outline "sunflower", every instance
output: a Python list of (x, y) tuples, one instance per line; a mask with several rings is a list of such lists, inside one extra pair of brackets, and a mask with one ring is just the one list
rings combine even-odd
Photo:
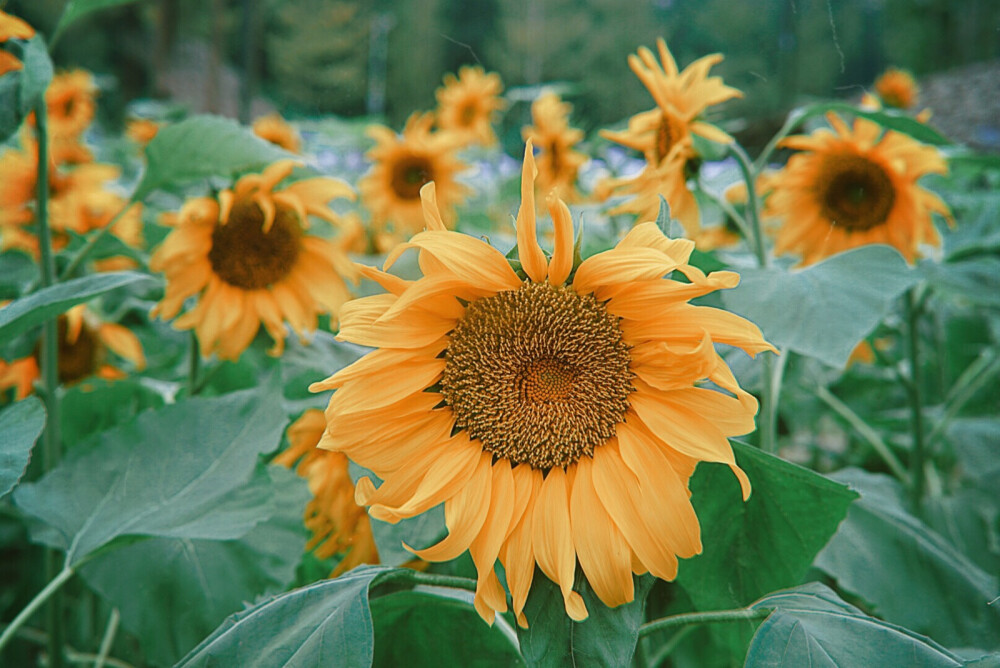
[(336, 224), (339, 219), (325, 204), (333, 198), (354, 198), (353, 190), (340, 180), (324, 177), (309, 178), (276, 190), (277, 184), (290, 175), (296, 163), (283, 159), (259, 173), (240, 177), (234, 189), (221, 191), (217, 197), (193, 198), (183, 205), (174, 228), (151, 258), (150, 269), (166, 273), (167, 284), (164, 298), (153, 308), (153, 315), (168, 319), (177, 315), (187, 298), (197, 296), (197, 304), (173, 324), (177, 329), (194, 329), (205, 357), (216, 351), (220, 358), (234, 360), (246, 349), (262, 324), (275, 343), (270, 354), (278, 355), (283, 351), (286, 321), (299, 336), (317, 328), (317, 315), (323, 311), (335, 316), (349, 295), (344, 277), (354, 280), (356, 273), (339, 242), (306, 234), (310, 214)]
[[(93, 376), (112, 380), (126, 377), (126, 372), (108, 362), (108, 351), (130, 362), (135, 369), (140, 371), (145, 368), (145, 358), (140, 341), (129, 329), (117, 324), (103, 321), (98, 315), (81, 303), (57, 318), (58, 354), (58, 379), (61, 384), (72, 385)], [(0, 361), (0, 392), (14, 388), (17, 399), (23, 398), (30, 393), (33, 383), (40, 375), (40, 366), (37, 352), (30, 356), (8, 363)]]
[(53, 78), (46, 92), (46, 103), (48, 110), (48, 129), (55, 144), (76, 142), (93, 120), (96, 108), (95, 97), (97, 93), (97, 88), (92, 75), (84, 70), (74, 70), (57, 74)]
[(912, 74), (906, 70), (890, 67), (876, 79), (874, 86), (879, 97), (886, 106), (901, 109), (909, 109), (915, 106), (919, 92), (919, 88)]
[[(26, 40), (34, 36), (35, 32), (31, 26), (22, 20), (0, 10), (0, 45), (12, 39)], [(21, 70), (23, 65), (17, 57), (6, 51), (0, 49), (0, 76), (12, 71)]]
[(252, 131), (259, 137), (292, 153), (301, 153), (301, 139), (297, 131), (276, 112), (256, 119), (252, 126)]
[[(701, 551), (700, 531), (686, 484), (698, 461), (723, 462), (733, 468), (746, 498), (751, 484), (736, 464), (727, 436), (753, 431), (757, 400), (741, 389), (713, 344), (733, 344), (752, 354), (771, 348), (755, 325), (725, 311), (687, 304), (688, 299), (738, 284), (735, 272), (705, 274), (687, 263), (693, 242), (665, 238), (653, 222), (639, 224), (614, 248), (574, 264), (572, 223), (567, 206), (552, 193), (546, 200), (555, 225), (554, 252), (547, 257), (535, 238), (534, 165), (530, 141), (525, 150), (517, 228), (519, 274), (502, 253), (482, 240), (446, 230), (436, 206), (433, 183), (422, 190), (428, 228), (388, 255), (386, 270), (409, 248), (418, 249), (422, 277), (411, 282), (372, 267), (360, 270), (388, 291), (345, 304), (338, 338), (377, 349), (309, 389), (316, 391), (336, 389), (326, 411), (327, 427), (319, 447), (343, 453), (385, 481), (377, 489), (369, 478), (358, 479), (356, 499), (377, 519), (394, 523), (443, 503), (449, 535), (438, 544), (411, 552), (428, 561), (452, 560), (468, 549), (479, 573), (474, 606), (487, 623), (507, 608), (504, 591), (493, 569), (497, 560), (503, 565), (518, 623), (527, 626), (523, 610), (536, 565), (561, 588), (566, 611), (575, 621), (588, 617), (586, 606), (573, 587), (577, 562), (601, 601), (613, 607), (634, 599), (632, 574), (650, 572), (666, 580), (677, 576), (678, 559)], [(661, 278), (677, 269), (690, 283)], [(727, 393), (695, 385), (708, 380)]]
[(568, 201), (574, 201), (580, 198), (575, 186), (578, 170), (588, 159), (586, 155), (573, 149), (583, 139), (584, 134), (581, 130), (569, 127), (568, 117), (572, 109), (570, 104), (562, 101), (558, 95), (549, 91), (541, 96), (532, 103), (531, 109), (533, 125), (524, 127), (521, 134), (526, 141), (530, 140), (540, 151), (537, 161), (539, 171), (538, 180), (538, 189), (545, 194), (556, 189), (561, 197)]
[(950, 210), (938, 196), (918, 186), (917, 181), (926, 174), (947, 172), (946, 161), (935, 148), (923, 145), (906, 135), (882, 128), (868, 119), (857, 118), (850, 129), (837, 114), (829, 113), (827, 117), (834, 131), (821, 129), (808, 136), (795, 136), (784, 139), (780, 145), (804, 152), (792, 156), (772, 182), (773, 190), (766, 202), (765, 214), (784, 219), (776, 240), (775, 253), (801, 253), (803, 266), (842, 251), (867, 244), (889, 244), (898, 250), (912, 263), (922, 243), (940, 246), (940, 237), (932, 221), (932, 213), (938, 213), (951, 222)]
[(146, 118), (133, 118), (128, 121), (125, 134), (130, 140), (143, 147), (147, 145), (156, 135), (161, 127), (162, 123)]
[(344, 454), (316, 448), (326, 426), (323, 411), (311, 408), (292, 424), (287, 431), (289, 447), (274, 459), (273, 463), (295, 469), (298, 474), (307, 480), (313, 497), (305, 508), (304, 523), (312, 534), (305, 550), (315, 550), (316, 557), (324, 559), (347, 552), (331, 575), (335, 577), (361, 564), (378, 564), (379, 558), (367, 513), (354, 501), (355, 487), (348, 473), (348, 459)]
[(438, 101), (437, 124), (440, 129), (452, 131), (458, 134), (464, 143), (476, 143), (489, 147), (497, 144), (497, 138), (492, 127), (498, 113), (506, 107), (504, 101), (499, 97), (503, 89), (502, 81), (497, 73), (486, 73), (481, 66), (464, 66), (460, 69), (458, 79), (451, 73), (444, 75), (444, 86), (437, 89), (436, 96)]
[(649, 49), (641, 47), (636, 55), (629, 55), (629, 66), (649, 91), (657, 105), (655, 109), (637, 114), (629, 120), (627, 130), (620, 132), (602, 131), (601, 135), (610, 140), (641, 152), (647, 161), (647, 166), (639, 176), (629, 179), (610, 179), (599, 188), (605, 197), (614, 193), (636, 196), (636, 201), (618, 206), (609, 213), (634, 213), (638, 220), (655, 219), (659, 206), (659, 196), (663, 195), (671, 208), (672, 216), (680, 221), (689, 235), (696, 232), (700, 223), (700, 215), (693, 195), (687, 187), (689, 160), (697, 155), (693, 145), (692, 133), (719, 143), (732, 143), (732, 137), (716, 127), (698, 119), (708, 107), (742, 95), (738, 90), (725, 85), (720, 77), (708, 75), (709, 69), (724, 59), (720, 54), (706, 55), (680, 72), (663, 39), (657, 39), (659, 62)]
[(358, 186), (363, 203), (371, 212), (373, 229), (378, 233), (390, 232), (389, 225), (398, 237), (408, 237), (421, 229), (424, 223), (420, 193), (421, 187), (428, 182), (434, 181), (446, 221), (453, 217), (453, 205), (463, 202), (469, 194), (469, 189), (455, 180), (455, 175), (468, 167), (454, 155), (460, 143), (459, 137), (451, 132), (432, 132), (433, 116), (415, 113), (407, 120), (401, 138), (388, 128), (380, 125), (373, 125), (368, 128), (368, 133), (377, 143), (366, 155), (374, 163), (371, 171), (359, 181)]

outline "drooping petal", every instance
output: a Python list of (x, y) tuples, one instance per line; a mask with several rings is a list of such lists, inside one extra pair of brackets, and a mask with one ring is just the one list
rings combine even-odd
[(534, 509), (532, 536), (536, 559), (543, 572), (560, 586), (567, 614), (576, 621), (587, 619), (588, 612), (580, 594), (572, 590), (575, 574), (575, 556), (568, 504), (569, 498), (565, 470), (556, 466), (549, 471), (542, 484)]
[(521, 192), (521, 201), (516, 220), (516, 227), (518, 254), (522, 267), (530, 279), (537, 283), (545, 280), (548, 268), (548, 263), (537, 239), (534, 188), (534, 182), (537, 175), (537, 170), (534, 159), (532, 143), (530, 139), (526, 142), (522, 171)]

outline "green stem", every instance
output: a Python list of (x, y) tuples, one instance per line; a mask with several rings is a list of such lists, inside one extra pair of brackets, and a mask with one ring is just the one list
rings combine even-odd
[[(4, 630), (0, 637), (0, 653), (22, 625), (72, 577), (75, 573), (72, 567), (66, 566), (45, 587), (42, 591), (38, 593)], [(61, 644), (58, 652), (51, 655), (50, 660), (54, 662), (57, 656), (61, 657)], [(52, 644), (51, 633), (48, 640), (50, 651)]]
[(771, 610), (767, 609), (757, 609), (742, 608), (729, 610), (702, 612), (696, 612), (674, 615), (643, 624), (639, 629), (639, 637), (641, 638), (655, 632), (691, 624), (699, 624), (764, 619), (770, 614)]
[(400, 569), (376, 577), (371, 586), (376, 586), (390, 583), (444, 587), (462, 589), (475, 592), (477, 585), (476, 580), (462, 577), (420, 572), (409, 569)]
[(802, 114), (798, 114), (793, 112), (788, 115), (784, 124), (768, 143), (761, 152), (754, 163), (755, 171), (760, 172), (766, 167), (768, 159), (777, 147), (781, 140), (788, 136), (794, 128), (807, 117)]
[(110, 651), (116, 635), (120, 618), (120, 614), (118, 608), (113, 608), (109, 617), (108, 624), (101, 642), (97, 656), (94, 662), (94, 668), (102, 668), (107, 661)]
[(845, 420), (871, 446), (887, 465), (895, 476), (906, 485), (910, 484), (911, 478), (909, 473), (890, 448), (874, 429), (869, 425), (848, 406), (838, 398), (825, 387), (820, 386), (815, 389), (816, 395)]
[(762, 400), (760, 426), (760, 448), (766, 452), (776, 454), (778, 450), (778, 408), (785, 367), (790, 354), (788, 350), (784, 354), (774, 355), (765, 355), (764, 360), (765, 385)]
[(977, 396), (980, 389), (1000, 371), (1000, 358), (994, 350), (986, 349), (977, 360), (970, 364), (955, 383), (945, 399), (946, 409), (944, 414), (934, 425), (925, 439), (928, 444), (933, 444), (968, 401)]
[(699, 178), (700, 191), (720, 207), (727, 216), (733, 220), (749, 244), (753, 238), (752, 228), (747, 222), (745, 217), (740, 214), (724, 197), (720, 197), (709, 191)]
[(200, 365), (200, 353), (198, 339), (193, 329), (189, 336), (190, 344), (188, 375), (188, 397), (196, 396), (202, 388), (198, 381), (198, 377)]
[(668, 641), (660, 647), (652, 659), (647, 665), (655, 668), (665, 661), (688, 635), (695, 630), (695, 626), (685, 626), (670, 637)]
[(751, 241), (756, 258), (760, 267), (765, 269), (768, 265), (768, 261), (760, 215), (760, 204), (756, 189), (756, 171), (745, 151), (735, 142), (728, 146), (729, 152), (736, 160), (747, 187), (747, 214), (753, 234)]
[[(60, 417), (58, 390), (58, 318), (52, 318), (43, 324), (41, 341), (40, 362), (43, 387), (43, 397), (47, 414), (42, 447), (42, 470), (48, 472), (57, 465), (61, 455)], [(35, 213), (39, 243), (41, 270), (41, 287), (49, 287), (55, 283), (55, 265), (48, 216), (49, 184), (49, 146), (47, 128), (47, 109), (44, 96), (41, 96), (35, 107), (37, 141), (37, 192)], [(47, 612), (47, 622), (51, 665), (59, 668), (63, 665), (62, 644), (62, 603), (60, 595), (52, 599)], [(58, 556), (51, 548), (46, 548), (43, 560), (47, 579), (57, 578)]]
[(79, 250), (59, 276), (59, 280), (63, 281), (73, 277), (74, 274), (83, 262), (103, 238), (110, 233), (114, 226), (136, 202), (129, 200), (115, 215), (108, 224), (100, 229), (92, 236), (88, 240)]
[(920, 309), (916, 303), (915, 288), (911, 288), (905, 295), (908, 348), (911, 383), (909, 389), (909, 398), (911, 414), (911, 426), (913, 439), (910, 463), (911, 479), (911, 507), (914, 514), (919, 516), (925, 486), (924, 463), (926, 458), (920, 375), (919, 342), (918, 344)]

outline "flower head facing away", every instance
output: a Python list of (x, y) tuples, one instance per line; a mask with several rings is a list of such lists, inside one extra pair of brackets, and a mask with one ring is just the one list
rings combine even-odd
[(850, 128), (836, 114), (826, 116), (834, 130), (821, 129), (808, 136), (795, 136), (784, 139), (781, 146), (800, 150), (771, 181), (772, 191), (766, 202), (766, 214), (784, 219), (776, 241), (775, 252), (801, 254), (803, 264), (810, 264), (842, 251), (864, 245), (881, 243), (893, 246), (911, 262), (916, 258), (920, 244), (940, 245), (940, 237), (933, 224), (932, 214), (937, 213), (950, 220), (950, 210), (938, 196), (916, 184), (926, 174), (947, 172), (947, 164), (936, 148), (923, 145), (906, 135), (882, 128), (871, 121), (859, 117)]
[(914, 77), (909, 71), (891, 67), (876, 79), (874, 86), (879, 97), (886, 106), (899, 109), (909, 109), (915, 106), (919, 93), (919, 88)]
[[(634, 598), (632, 574), (648, 572), (665, 579), (675, 578), (679, 559), (701, 551), (700, 531), (686, 484), (698, 460), (731, 465), (747, 496), (750, 484), (735, 462), (727, 436), (751, 432), (758, 403), (739, 386), (713, 344), (733, 344), (752, 354), (771, 348), (754, 325), (725, 311), (687, 304), (687, 300), (739, 282), (734, 272), (703, 273), (687, 263), (693, 242), (665, 238), (653, 222), (638, 225), (614, 248), (574, 264), (572, 223), (567, 205), (551, 194), (546, 201), (555, 226), (554, 250), (549, 257), (537, 242), (534, 195), (535, 168), (529, 141), (525, 154), (521, 205), (517, 218), (518, 272), (503, 254), (482, 240), (446, 230), (437, 208), (433, 183), (421, 189), (428, 228), (394, 250), (386, 259), (387, 270), (406, 249), (417, 249), (423, 277), (409, 281), (370, 266), (359, 269), (387, 292), (355, 300), (342, 308), (339, 338), (377, 350), (310, 388), (315, 391), (335, 389), (326, 412), (327, 427), (319, 447), (343, 453), (385, 481), (377, 488), (367, 477), (358, 480), (357, 497), (374, 518), (395, 523), (443, 503), (449, 535), (437, 545), (411, 551), (428, 562), (453, 559), (468, 549), (479, 573), (474, 605), (487, 622), (507, 609), (504, 591), (493, 569), (497, 560), (503, 564), (519, 624), (527, 625), (523, 610), (536, 566), (561, 588), (567, 613), (578, 621), (589, 613), (573, 586), (577, 562), (602, 602), (613, 607)], [(662, 278), (673, 271), (682, 272), (689, 283)], [(726, 393), (697, 385), (709, 380)]]
[(542, 95), (533, 102), (531, 107), (532, 125), (522, 128), (522, 135), (526, 141), (531, 140), (534, 146), (540, 150), (537, 160), (538, 170), (537, 188), (541, 193), (548, 193), (555, 189), (562, 199), (572, 202), (579, 198), (575, 185), (579, 169), (588, 160), (587, 156), (574, 148), (584, 137), (583, 131), (569, 126), (569, 115), (572, 109), (571, 105), (561, 100), (557, 94), (549, 92)]
[(354, 193), (343, 181), (322, 177), (307, 179), (279, 188), (278, 184), (290, 174), (296, 163), (282, 160), (259, 173), (243, 176), (232, 190), (221, 191), (217, 197), (195, 198), (184, 204), (173, 231), (151, 257), (150, 268), (166, 273), (167, 283), (164, 299), (154, 308), (153, 314), (169, 319), (177, 315), (188, 297), (198, 296), (198, 303), (175, 322), (178, 329), (195, 329), (203, 356), (216, 352), (224, 359), (236, 359), (251, 342), (262, 324), (275, 343), (272, 354), (280, 354), (284, 344), (286, 322), (299, 334), (316, 329), (318, 315), (324, 311), (335, 316), (349, 295), (344, 276), (353, 281), (356, 274), (343, 249), (354, 240), (343, 237), (333, 241), (308, 234), (310, 214), (336, 224), (340, 219), (325, 203), (335, 198), (353, 198)]

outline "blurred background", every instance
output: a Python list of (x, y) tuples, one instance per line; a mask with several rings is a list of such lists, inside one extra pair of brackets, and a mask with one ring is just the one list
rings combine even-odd
[[(748, 148), (759, 146), (778, 128), (787, 110), (814, 97), (857, 99), (890, 64), (913, 71), (922, 88), (919, 106), (933, 109), (933, 125), (953, 138), (986, 150), (1000, 151), (1000, 2), (993, 0), (708, 0), (689, 2), (670, 0), (145, 0), (98, 13), (71, 28), (58, 42), (54, 59), (64, 67), (85, 67), (99, 76), (104, 124), (119, 124), (134, 100), (168, 100), (192, 112), (208, 111), (249, 120), (275, 109), (292, 119), (325, 115), (381, 117), (397, 128), (414, 109), (431, 109), (442, 75), (464, 64), (479, 64), (502, 75), (511, 105), (501, 134), (517, 139), (538, 84), (560, 82), (560, 92), (575, 105), (574, 122), (587, 131), (614, 124), (653, 105), (646, 91), (628, 69), (626, 56), (663, 35), (681, 67), (706, 54), (720, 51), (727, 59), (713, 70), (746, 96), (725, 106), (726, 125)], [(23, 16), (49, 36), (66, 0), (8, 0), (5, 10)]]

